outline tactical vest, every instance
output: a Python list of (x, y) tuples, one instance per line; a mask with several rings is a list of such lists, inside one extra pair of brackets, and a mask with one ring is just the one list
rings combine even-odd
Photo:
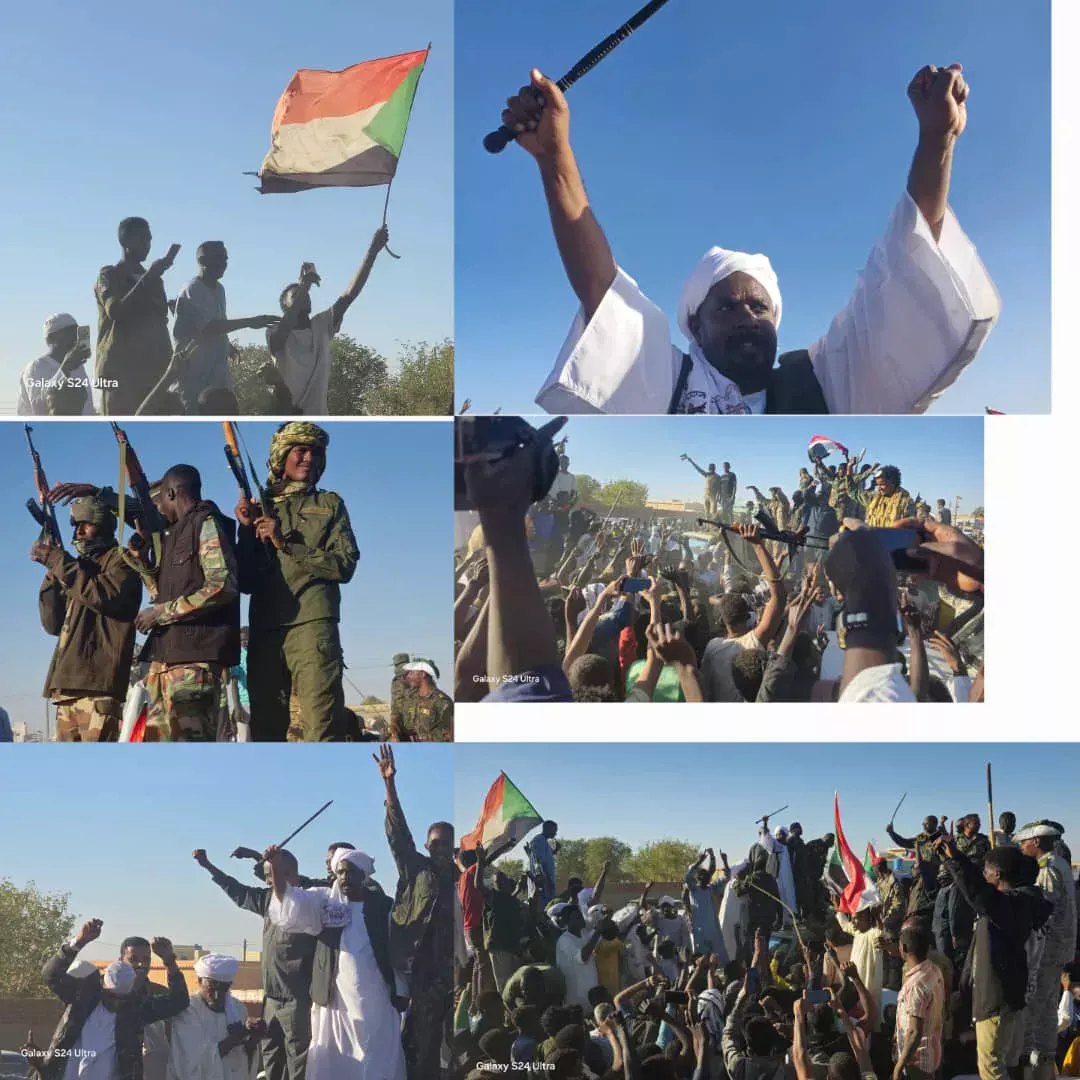
[[(385, 981), (389, 995), (392, 999), (396, 993), (395, 979), (389, 952), (389, 913), (393, 902), (382, 893), (369, 888), (365, 893), (363, 907), (364, 920), (377, 965)], [(311, 1002), (325, 1007), (329, 1005), (333, 993), (338, 967), (343, 927), (327, 927), (317, 936), (311, 979)]]
[[(813, 370), (809, 352), (804, 350), (783, 354), (779, 358), (779, 366), (770, 370), (766, 390), (765, 414), (827, 414), (829, 410), (824, 398), (822, 389)], [(686, 388), (692, 366), (691, 356), (683, 354), (682, 364), (668, 408), (666, 413), (674, 414)]]
[[(148, 643), (148, 658), (174, 665), (213, 663), (231, 667), (240, 662), (240, 600), (238, 596), (228, 604), (211, 608), (191, 619), (155, 628)], [(169, 531), (164, 541), (156, 602), (160, 604), (194, 593), (203, 586), (205, 578), (198, 557), (199, 539), (203, 524), (209, 516), (215, 518), (228, 551), (235, 557), (235, 523), (224, 517), (213, 502), (201, 501)]]

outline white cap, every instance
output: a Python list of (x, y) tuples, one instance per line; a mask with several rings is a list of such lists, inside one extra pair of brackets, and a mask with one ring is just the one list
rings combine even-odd
[(104, 988), (118, 995), (125, 996), (131, 993), (136, 979), (136, 973), (133, 966), (123, 961), (118, 960), (111, 963), (104, 971), (102, 975), (102, 984)]
[(55, 333), (62, 330), (79, 326), (76, 319), (71, 315), (67, 313), (58, 313), (50, 316), (44, 321), (44, 336), (47, 342), (49, 337)]

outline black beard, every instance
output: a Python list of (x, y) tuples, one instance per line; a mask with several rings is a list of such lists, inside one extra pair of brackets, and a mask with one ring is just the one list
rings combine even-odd
[[(755, 331), (747, 331), (729, 335), (724, 342), (722, 352), (717, 356), (714, 350), (702, 350), (710, 364), (723, 375), (735, 383), (743, 394), (755, 393), (767, 388), (768, 374), (775, 362), (776, 346), (769, 336)], [(747, 344), (753, 346), (752, 350), (744, 351), (743, 346)]]

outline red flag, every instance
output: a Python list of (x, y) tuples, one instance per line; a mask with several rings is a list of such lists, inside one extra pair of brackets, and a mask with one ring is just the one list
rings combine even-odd
[(866, 875), (862, 865), (852, 851), (846, 839), (841, 823), (839, 807), (838, 793), (834, 793), (834, 811), (836, 840), (845, 872), (848, 878), (848, 883), (841, 894), (837, 906), (840, 912), (850, 915), (858, 910), (861, 897), (867, 886)]

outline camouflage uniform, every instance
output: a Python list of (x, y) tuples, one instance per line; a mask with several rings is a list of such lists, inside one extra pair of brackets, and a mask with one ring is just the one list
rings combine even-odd
[(404, 711), (410, 704), (415, 692), (404, 680), (404, 665), (410, 662), (411, 656), (407, 653), (399, 653), (393, 655), (394, 674), (391, 682), (389, 731), (391, 740), (400, 742), (404, 737)]
[(426, 698), (414, 691), (403, 708), (403, 733), (409, 737), (409, 741), (438, 741), (445, 742), (453, 740), (453, 703), (450, 697), (435, 687)]
[(343, 684), (344, 661), (339, 632), (341, 584), (351, 581), (359, 556), (344, 500), (336, 493), (318, 490), (313, 484), (282, 480), (286, 456), (297, 445), (326, 449), (330, 437), (319, 427), (303, 420), (283, 425), (271, 440), (269, 495), (285, 541), (281, 551), (257, 541), (252, 527), (240, 527), (241, 589), (250, 594), (248, 658), (253, 737), (258, 741), (282, 741), (288, 737), (290, 694), (299, 698), (305, 741), (343, 741), (346, 727)]
[(53, 701), (56, 707), (57, 742), (112, 742), (118, 740), (122, 717), (123, 703), (114, 697), (104, 696), (54, 696)]
[[(216, 742), (220, 717), (227, 708), (228, 667), (217, 663), (170, 664), (159, 660), (151, 660), (146, 681), (148, 700), (144, 741), (175, 741)], [(237, 595), (237, 568), (232, 550), (224, 541), (220, 526), (212, 514), (204, 521), (199, 535), (197, 555), (205, 583), (197, 591), (156, 606), (158, 614), (155, 627), (188, 621), (192, 615), (231, 602)], [(157, 584), (153, 576), (143, 575), (153, 600), (157, 594)]]
[(227, 706), (226, 697), (227, 671), (223, 665), (204, 663), (184, 665), (168, 665), (160, 661), (151, 661), (146, 681), (148, 697), (145, 742), (164, 741), (215, 742), (217, 737), (219, 715)]
[(891, 527), (898, 521), (913, 517), (915, 513), (915, 504), (909, 493), (900, 486), (889, 496), (876, 491), (871, 498), (867, 506), (865, 522), (870, 527)]
[(134, 621), (139, 609), (141, 587), (137, 573), (127, 565), (115, 542), (115, 519), (107, 504), (97, 497), (77, 498), (71, 505), (71, 523), (87, 522), (98, 526), (99, 538), (91, 541), (76, 541), (77, 559), (57, 545), (50, 550), (45, 563), (49, 572), (39, 590), (39, 613), (43, 629), (58, 638), (43, 692), (57, 706), (57, 741), (114, 741), (118, 739), (135, 635)]

